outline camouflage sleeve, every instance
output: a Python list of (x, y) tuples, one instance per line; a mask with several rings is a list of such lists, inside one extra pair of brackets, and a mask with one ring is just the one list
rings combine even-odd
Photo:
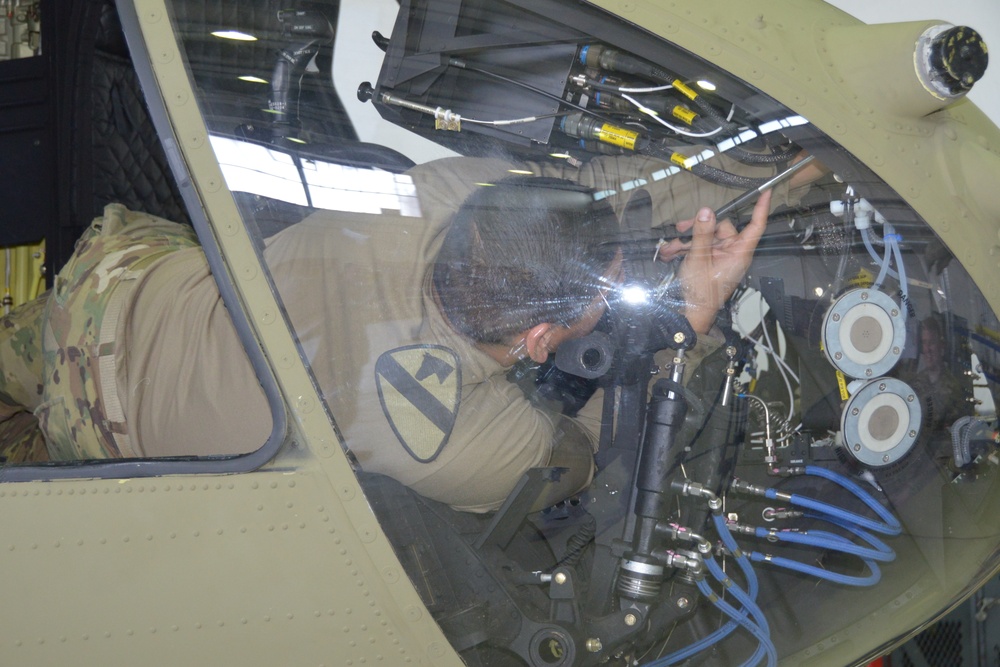
[(21, 411), (32, 411), (39, 406), (42, 396), (42, 362), (41, 333), (44, 311), (48, 293), (44, 293), (36, 299), (17, 307), (0, 319), (0, 422)]

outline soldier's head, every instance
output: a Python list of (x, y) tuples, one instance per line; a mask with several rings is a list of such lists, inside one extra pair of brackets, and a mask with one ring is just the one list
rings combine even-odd
[(617, 274), (617, 249), (613, 242), (619, 227), (610, 204), (596, 199), (592, 190), (565, 180), (539, 177), (516, 177), (479, 188), (460, 206), (435, 263), (434, 282), (445, 315), (456, 330), (480, 344), (508, 345), (531, 328), (541, 324), (552, 325), (562, 339), (590, 332), (603, 310), (602, 290), (608, 289)]

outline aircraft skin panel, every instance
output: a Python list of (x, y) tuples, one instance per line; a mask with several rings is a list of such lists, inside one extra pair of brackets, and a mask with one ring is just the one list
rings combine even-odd
[(408, 581), (401, 571), (372, 559), (372, 552), (391, 552), (372, 519), (366, 526), (353, 523), (321, 471), (309, 465), (305, 470), (264, 472), (228, 477), (175, 477), (145, 480), (89, 480), (8, 485), (0, 493), (0, 519), (5, 527), (3, 558), (10, 575), (6, 588), (9, 599), (32, 600), (32, 606), (2, 605), (0, 647), (8, 664), (230, 664), (253, 665), (298, 664), (446, 664), (447, 643), (410, 632), (428, 615), (392, 590)]

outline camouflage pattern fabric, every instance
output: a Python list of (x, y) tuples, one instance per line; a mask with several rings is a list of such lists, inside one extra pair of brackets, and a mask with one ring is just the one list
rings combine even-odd
[(0, 464), (9, 463), (43, 462), (49, 459), (44, 439), (32, 411), (41, 403), (43, 390), (41, 380), (43, 371), (41, 341), (42, 319), (48, 295), (47, 293), (14, 309), (0, 319)]
[(119, 319), (128, 306), (129, 296), (136, 279), (153, 261), (173, 251), (199, 245), (193, 229), (152, 216), (133, 212), (120, 205), (109, 205), (77, 243), (74, 254), (59, 273), (45, 306), (42, 331), (42, 401), (34, 411), (47, 441), (49, 457), (53, 460), (75, 460), (132, 456), (116, 388), (116, 341)]
[(45, 440), (35, 416), (29, 412), (21, 411), (0, 422), (0, 464), (40, 463), (50, 461)]
[(4, 420), (19, 412), (36, 410), (42, 399), (42, 386), (41, 379), (43, 373), (41, 339), (42, 320), (48, 296), (47, 291), (36, 299), (15, 308), (0, 319), (0, 420)]

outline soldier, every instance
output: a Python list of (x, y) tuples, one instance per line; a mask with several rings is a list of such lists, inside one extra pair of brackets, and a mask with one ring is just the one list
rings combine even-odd
[[(337, 424), (364, 470), (387, 473), (421, 493), (463, 510), (486, 511), (498, 507), (526, 468), (561, 464), (571, 468), (555, 495), (566, 496), (589, 483), (599, 418), (592, 412), (571, 421), (532, 406), (504, 376), (512, 363), (523, 356), (541, 363), (565, 340), (589, 333), (604, 311), (606, 293), (619, 280), (620, 262), (607, 238), (626, 202), (595, 197), (590, 187), (619, 183), (664, 166), (655, 160), (619, 158), (596, 162), (573, 174), (573, 181), (505, 182), (512, 167), (526, 167), (538, 176), (565, 177), (550, 167), (458, 158), (419, 166), (410, 171), (423, 215), (366, 217), (323, 210), (269, 239), (264, 258)], [(0, 322), (1, 418), (28, 409), (38, 417), (52, 460), (243, 453), (260, 447), (271, 431), (270, 410), (191, 229), (112, 204), (83, 237), (45, 300), (22, 307)], [(675, 241), (659, 250), (662, 260), (687, 252), (679, 271), (688, 319), (699, 334), (708, 333), (719, 309), (743, 275), (766, 223), (771, 198), (764, 194), (742, 234), (704, 208), (676, 228), (694, 233), (690, 245)], [(674, 208), (730, 198), (733, 194), (686, 175), (653, 193), (653, 211), (659, 221), (674, 220)], [(456, 383), (444, 410), (430, 411), (418, 376)]]

